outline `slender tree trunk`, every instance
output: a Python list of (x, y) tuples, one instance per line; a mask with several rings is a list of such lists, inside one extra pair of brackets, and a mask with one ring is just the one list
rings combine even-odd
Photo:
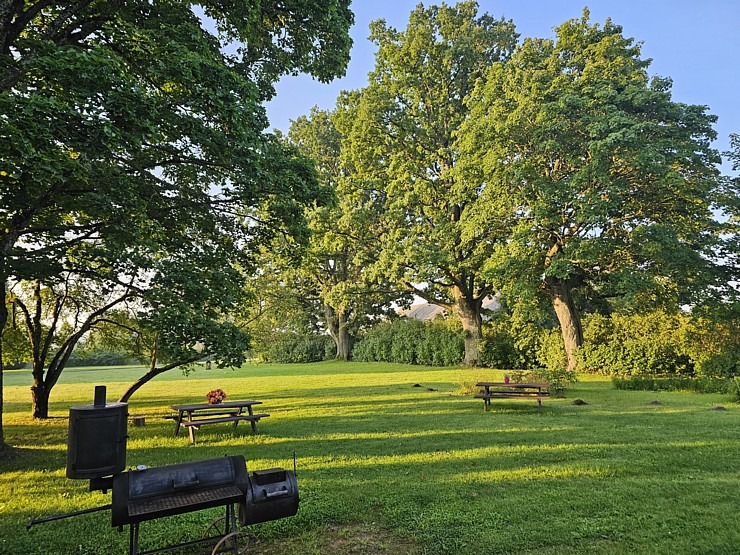
[(201, 357), (175, 362), (158, 368), (157, 369), (155, 361), (155, 366), (150, 368), (148, 372), (133, 383), (129, 387), (118, 400), (118, 402), (123, 403), (128, 402), (132, 395), (153, 378), (163, 373), (178, 367), (196, 362)]
[(583, 333), (580, 318), (572, 296), (572, 286), (566, 281), (555, 279), (550, 279), (547, 283), (547, 289), (551, 297), (554, 309), (560, 325), (562, 337), (567, 359), (567, 370), (574, 371), (577, 365), (576, 355), (576, 351), (583, 343)]
[(7, 234), (0, 243), (0, 453), (8, 448), (5, 442), (3, 418), (4, 412), (4, 384), (3, 380), (4, 366), (2, 355), (2, 348), (3, 336), (8, 318), (8, 307), (6, 303), (7, 291), (7, 273), (6, 258), (9, 251), (15, 241), (15, 238)]
[(0, 275), (0, 294), (2, 298), (0, 300), (0, 454), (6, 449), (3, 421), (4, 405), (3, 372), (4, 372), (2, 342), (3, 344), (2, 336), (5, 330), (5, 325), (8, 318), (8, 312), (6, 302), (6, 283), (4, 275)]
[(456, 286), (453, 290), (453, 296), (454, 302), (453, 309), (459, 318), (462, 324), (464, 335), (464, 342), (465, 350), (463, 363), (467, 366), (477, 366), (480, 358), (480, 343), (482, 336), (482, 320), (481, 313), (482, 299), (477, 298), (464, 295)]
[(131, 384), (119, 399), (118, 402), (126, 404), (134, 393), (153, 378), (163, 373), (178, 367), (193, 363), (202, 357), (202, 353), (195, 357), (189, 359), (172, 362), (161, 367), (157, 368), (158, 360), (158, 339), (155, 338), (154, 344), (151, 355), (149, 369), (147, 373)]
[(151, 368), (147, 373), (131, 384), (119, 399), (118, 403), (127, 403), (133, 394), (152, 379), (157, 376), (173, 368), (175, 366), (167, 366), (160, 368)]
[(32, 402), (32, 415), (34, 419), (47, 419), (49, 411), (49, 400), (51, 389), (46, 387), (45, 383), (34, 380), (34, 384), (31, 388)]

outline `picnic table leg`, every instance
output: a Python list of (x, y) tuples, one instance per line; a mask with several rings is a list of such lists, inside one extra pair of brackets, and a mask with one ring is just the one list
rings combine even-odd
[(189, 437), (190, 441), (191, 444), (195, 444), (195, 426), (188, 426)]
[[(251, 428), (252, 428), (252, 432), (255, 433), (257, 432), (256, 425), (256, 421), (254, 420), (250, 420)], [(247, 407), (248, 411), (248, 415), (253, 416), (253, 409), (251, 405)]]
[(175, 427), (174, 436), (178, 436), (181, 425), (183, 414), (180, 410), (175, 420)]
[[(236, 416), (243, 414), (243, 408), (245, 407), (239, 407), (236, 413)], [(233, 427), (236, 428), (238, 424), (239, 420), (235, 420), (233, 424)], [(251, 407), (249, 407), (249, 412), (251, 415)]]

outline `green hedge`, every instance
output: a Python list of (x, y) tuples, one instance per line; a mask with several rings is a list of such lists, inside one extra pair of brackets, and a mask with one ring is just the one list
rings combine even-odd
[(721, 378), (729, 378), (740, 374), (740, 334), (735, 320), (711, 321), (706, 318), (683, 313), (675, 314), (656, 311), (645, 314), (625, 315), (616, 314), (609, 316), (591, 315), (584, 319), (584, 344), (578, 351), (579, 369), (610, 375), (635, 376), (695, 376)]
[(450, 321), (436, 320), (432, 322), (424, 322), (413, 319), (402, 319), (392, 322), (382, 323), (369, 330), (353, 348), (353, 360), (368, 362), (389, 362), (435, 366), (451, 366), (461, 363), (464, 357), (464, 336), (459, 326)]
[(740, 391), (740, 378), (726, 379), (718, 378), (666, 377), (642, 376), (620, 377), (616, 376), (611, 379), (615, 388), (621, 390), (668, 391), (690, 391), (700, 393), (729, 393), (737, 396), (736, 392)]
[(136, 364), (138, 361), (130, 357), (127, 353), (118, 351), (112, 351), (101, 349), (96, 349), (79, 352), (73, 352), (66, 364), (67, 367), (94, 366), (118, 366), (130, 364)]
[(283, 363), (304, 363), (317, 362), (334, 358), (336, 353), (336, 346), (332, 338), (326, 335), (310, 334), (275, 333), (271, 344), (267, 351), (260, 353), (260, 358), (266, 362)]

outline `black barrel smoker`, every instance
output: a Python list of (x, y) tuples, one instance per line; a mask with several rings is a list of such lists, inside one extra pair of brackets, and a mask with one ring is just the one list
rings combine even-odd
[[(143, 555), (207, 543), (214, 546), (213, 553), (229, 550), (238, 555), (237, 511), (239, 523), (244, 526), (296, 515), (299, 499), (295, 473), (281, 468), (256, 471), (249, 477), (245, 460), (241, 455), (149, 468), (145, 466), (126, 472), (127, 403), (105, 403), (105, 386), (96, 386), (94, 405), (75, 406), (70, 409), (67, 467), (67, 476), (72, 479), (90, 479), (90, 490), (112, 491), (111, 505), (31, 521), (28, 526), (91, 512), (111, 509), (111, 526), (122, 528), (126, 524), (130, 529), (129, 555)], [(140, 522), (220, 506), (225, 507), (225, 516), (209, 529), (202, 539), (173, 545), (152, 551), (138, 551)]]

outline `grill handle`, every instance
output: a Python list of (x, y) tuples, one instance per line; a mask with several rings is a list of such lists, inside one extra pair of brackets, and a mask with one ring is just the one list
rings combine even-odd
[(273, 498), (280, 497), (288, 495), (288, 490), (286, 486), (283, 486), (280, 490), (272, 492), (267, 492), (266, 490), (264, 491), (266, 499), (267, 498)]
[(174, 490), (178, 490), (191, 488), (199, 485), (199, 480), (195, 477), (194, 477), (187, 482), (181, 482), (174, 480), (172, 482)]

